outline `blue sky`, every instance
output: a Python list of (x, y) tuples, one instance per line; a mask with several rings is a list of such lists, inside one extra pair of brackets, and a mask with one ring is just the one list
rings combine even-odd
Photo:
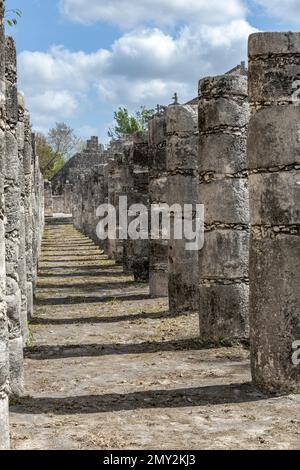
[(197, 80), (204, 76), (223, 73), (247, 57), (247, 40), (249, 33), (257, 31), (300, 30), (300, 0), (137, 0), (6, 0), (6, 9), (21, 8), (23, 15), (17, 26), (6, 31), (15, 37), (18, 52), (19, 88), (24, 92), (27, 105), (31, 113), (33, 125), (37, 130), (45, 132), (58, 121), (65, 121), (75, 129), (77, 134), (85, 138), (92, 134), (98, 134), (103, 142), (107, 142), (107, 131), (112, 123), (114, 110), (123, 105), (134, 111), (141, 105), (155, 107), (157, 103), (168, 104), (176, 90), (182, 102), (197, 96)]

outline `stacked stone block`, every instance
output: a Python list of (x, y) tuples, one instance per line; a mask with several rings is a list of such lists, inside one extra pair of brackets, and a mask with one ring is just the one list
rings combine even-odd
[(25, 129), (24, 116), (25, 118), (25, 105), (23, 96), (18, 92), (18, 112), (17, 135), (18, 147), (19, 169), (19, 174), (18, 176), (20, 188), (20, 233), (19, 256), (18, 274), (19, 278), (19, 285), (21, 292), (21, 324), (23, 340), (23, 345), (25, 345), (28, 335), (27, 310), (27, 281), (26, 258), (26, 243), (24, 226), (25, 228), (25, 194), (26, 190), (25, 185), (24, 162)]
[(5, 53), (6, 104), (6, 147), (5, 176), (5, 214), (6, 218), (5, 231), (6, 265), (6, 292), (7, 312), (9, 324), (9, 343), (10, 391), (12, 395), (18, 396), (22, 394), (24, 386), (23, 365), (23, 346), (22, 331), (21, 308), (21, 294), (19, 274), (19, 253), (20, 247), (21, 215), (20, 161), (18, 151), (17, 131), (18, 119), (18, 103), (17, 84), (16, 61), (16, 52), (14, 43), (11, 37), (6, 38)]
[[(166, 124), (166, 119), (164, 107), (149, 121), (149, 168), (149, 201), (151, 206), (162, 207), (167, 203), (167, 147)], [(163, 238), (160, 229), (159, 239), (150, 238), (150, 254), (149, 277), (149, 282), (150, 296), (155, 297), (168, 296), (168, 251), (169, 241)]]
[(249, 264), (249, 200), (246, 150), (247, 142), (247, 131), (249, 116), (249, 107), (247, 97), (247, 77), (236, 75), (226, 75), (200, 80), (199, 87), (199, 199), (205, 209), (205, 241), (203, 249), (199, 253), (199, 301), (200, 335), (203, 340), (216, 340), (223, 339), (230, 340), (247, 338), (249, 334), (248, 308), (249, 286), (248, 274)]
[[(167, 169), (168, 175), (167, 179), (168, 203), (170, 207), (177, 203), (183, 208), (184, 204), (192, 204), (194, 208), (198, 202), (198, 188), (199, 184), (198, 169), (198, 110), (196, 105), (171, 105), (167, 108), (166, 115), (167, 145)], [(172, 235), (169, 245), (169, 283), (168, 287), (170, 312), (175, 313), (197, 311), (198, 305), (198, 251), (188, 251), (186, 247), (187, 239), (177, 240)], [(175, 223), (182, 222), (174, 219), (183, 217), (175, 211), (171, 215), (171, 228), (173, 229)]]
[(24, 155), (25, 192), (24, 205), (25, 203), (25, 253), (26, 257), (27, 285), (27, 315), (28, 319), (31, 319), (33, 315), (33, 241), (33, 196), (32, 198), (33, 190), (33, 160), (32, 135), (29, 114), (26, 110), (25, 115), (25, 132)]
[(248, 149), (251, 225), (250, 264), (250, 310), (252, 375), (254, 383), (264, 391), (287, 392), (300, 392), (300, 368), (297, 362), (292, 359), (299, 347), (300, 333), (300, 150), (299, 131), (300, 113), (299, 88), (300, 66), (300, 33), (259, 33), (251, 36), (249, 42), (249, 97), (252, 114), (249, 127)]

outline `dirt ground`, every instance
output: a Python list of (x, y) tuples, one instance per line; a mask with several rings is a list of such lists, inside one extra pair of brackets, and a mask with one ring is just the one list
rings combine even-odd
[(31, 325), (31, 339), (26, 351), (26, 396), (11, 405), (12, 448), (17, 449), (300, 449), (300, 396), (264, 396), (250, 384), (249, 352), (245, 346), (215, 347), (202, 344), (199, 340), (197, 315), (169, 316), (166, 299), (149, 299), (147, 285), (136, 283), (109, 259), (89, 240), (69, 225), (46, 225), (36, 299), (34, 320)]

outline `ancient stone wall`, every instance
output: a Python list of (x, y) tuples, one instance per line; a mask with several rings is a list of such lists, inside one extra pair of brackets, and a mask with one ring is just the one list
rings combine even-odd
[(249, 249), (249, 203), (247, 161), (246, 154), (249, 107), (247, 97), (247, 77), (239, 75), (225, 75), (217, 77), (207, 78), (199, 82), (199, 201), (205, 206), (205, 244), (199, 255), (199, 301), (200, 335), (203, 340), (234, 339), (243, 339), (249, 336), (248, 306), (249, 290), (248, 271)]
[(16, 50), (12, 38), (5, 38), (3, 23), (3, 1), (0, 0), (0, 430), (0, 449), (9, 448), (8, 401), (8, 395), (19, 396), (24, 392), (23, 357), (23, 348), (28, 337), (28, 320), (32, 314), (33, 296), (34, 286), (37, 276), (38, 255), (40, 250), (44, 219), (43, 201), (44, 183), (39, 169), (38, 158), (35, 153), (34, 138), (31, 130), (28, 113), (25, 108), (23, 96), (17, 90)]
[(255, 384), (266, 391), (287, 392), (300, 392), (300, 367), (292, 361), (293, 351), (293, 343), (300, 340), (300, 156), (299, 129), (300, 114), (299, 97), (300, 55), (300, 33), (260, 33), (251, 36), (249, 42), (249, 96), (252, 114), (249, 127), (248, 148), (251, 226), (250, 261), (250, 307), (252, 375)]

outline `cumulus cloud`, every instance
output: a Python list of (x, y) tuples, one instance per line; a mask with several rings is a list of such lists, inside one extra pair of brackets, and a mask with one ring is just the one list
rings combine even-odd
[(87, 8), (87, 0), (60, 0), (60, 10), (65, 17), (75, 22), (84, 23), (107, 22), (115, 24), (122, 27), (129, 28), (135, 27), (140, 24), (173, 25), (178, 22), (217, 24), (244, 17), (246, 12), (244, 1), (240, 0), (205, 0), (111, 0), (89, 0)]
[[(23, 51), (19, 56), (20, 84), (25, 93), (35, 121), (44, 122), (55, 115), (55, 120), (60, 120), (79, 112), (97, 102), (106, 108), (124, 105), (134, 110), (141, 105), (152, 106), (169, 103), (174, 92), (178, 93), (180, 101), (184, 102), (197, 96), (197, 80), (204, 76), (223, 73), (246, 58), (247, 39), (249, 34), (255, 31), (244, 18), (245, 10), (242, 0), (213, 0), (209, 2), (205, 0), (139, 0), (139, 2), (126, 0), (111, 0), (107, 2), (99, 0), (90, 0), (87, 9), (85, 0), (61, 0), (60, 6), (65, 15), (76, 21), (115, 21), (121, 25), (137, 25), (124, 33), (108, 48), (89, 53), (81, 51), (73, 52), (62, 46), (54, 46), (46, 52), (37, 52)], [(173, 23), (178, 26), (172, 30), (160, 26), (162, 17), (169, 24)]]
[[(175, 38), (156, 28), (135, 30), (122, 36), (112, 46), (111, 50), (102, 49), (94, 53), (72, 52), (61, 46), (54, 46), (47, 53), (23, 51), (19, 56), (19, 66), (21, 78), (21, 85), (27, 96), (38, 95), (44, 90), (48, 91), (47, 97), (56, 92), (60, 92), (61, 96), (68, 97), (73, 113), (75, 101), (83, 98), (91, 87), (95, 87), (108, 102), (135, 103), (165, 98), (174, 92), (174, 87), (194, 95), (197, 87), (197, 80), (205, 74), (222, 73), (246, 56), (247, 36), (255, 30), (244, 20), (238, 20), (225, 25), (218, 26), (184, 27)], [(73, 102), (69, 97), (73, 93)], [(55, 106), (56, 99), (50, 105)]]
[(299, 0), (284, 0), (286, 1), (278, 0), (255, 0), (255, 4), (256, 3), (264, 8), (270, 16), (277, 17), (283, 20), (288, 21), (299, 24), (300, 22), (300, 4)]
[(76, 99), (70, 92), (66, 90), (56, 91), (50, 90), (46, 90), (45, 92), (40, 94), (36, 94), (30, 97), (30, 103), (32, 111), (38, 110), (38, 112), (44, 115), (48, 115), (52, 116), (54, 114), (58, 115), (62, 118), (70, 117), (76, 111), (78, 104)]

